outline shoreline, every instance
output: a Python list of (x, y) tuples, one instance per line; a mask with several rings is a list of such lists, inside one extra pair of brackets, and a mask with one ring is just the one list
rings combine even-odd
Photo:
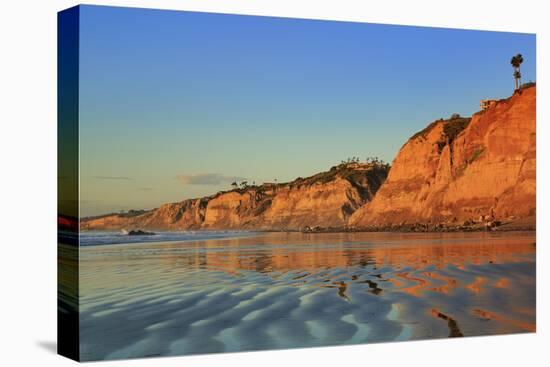
[[(497, 227), (473, 226), (467, 226), (429, 227), (410, 225), (404, 225), (402, 226), (366, 227), (356, 228), (347, 228), (333, 227), (305, 229), (265, 229), (245, 228), (235, 229), (231, 228), (219, 229), (215, 228), (209, 229), (196, 229), (192, 230), (178, 229), (146, 229), (158, 232), (202, 232), (206, 233), (211, 232), (246, 232), (269, 233), (304, 233), (308, 234), (323, 233), (462, 233), (485, 232), (536, 232), (536, 227), (531, 225), (517, 226), (508, 226), (504, 225)], [(119, 232), (121, 229), (95, 229), (93, 230), (83, 230), (78, 233), (110, 232)]]
[(304, 233), (353, 233), (376, 232), (399, 233), (459, 233), (482, 232), (501, 232), (524, 231), (529, 231), (536, 232), (536, 223), (524, 223), (509, 222), (505, 223), (495, 223), (455, 224), (426, 224), (420, 223), (396, 225), (371, 226), (365, 227), (334, 228), (330, 227), (326, 228), (318, 227), (308, 228), (298, 231)]
[(497, 230), (488, 230), (477, 227), (468, 229), (446, 228), (435, 230), (414, 230), (409, 227), (377, 228), (317, 228), (309, 231), (285, 229), (260, 229), (234, 230), (218, 230), (212, 229), (208, 230), (180, 231), (157, 231), (154, 236), (125, 236), (117, 232), (97, 231), (108, 235), (109, 239), (103, 239), (94, 235), (94, 231), (81, 232), (81, 234), (89, 238), (78, 236), (72, 243), (58, 242), (58, 245), (65, 245), (79, 247), (89, 247), (109, 245), (145, 245), (178, 242), (213, 241), (220, 241), (269, 236), (270, 234), (283, 237), (301, 235), (299, 238), (306, 240), (313, 234), (312, 238), (324, 235), (355, 235), (367, 238), (377, 238), (381, 235), (392, 236), (397, 236), (410, 234), (436, 236), (445, 234), (458, 236), (482, 238), (491, 233), (497, 235), (507, 233), (511, 235), (522, 233), (529, 236), (536, 236), (536, 229), (529, 227), (519, 227), (507, 227)]

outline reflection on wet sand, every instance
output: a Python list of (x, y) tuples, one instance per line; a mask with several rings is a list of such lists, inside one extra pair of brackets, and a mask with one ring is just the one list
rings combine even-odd
[(439, 310), (435, 309), (431, 309), (431, 314), (435, 316), (446, 321), (450, 331), (449, 337), (462, 337), (464, 336), (460, 330), (456, 321), (452, 318), (442, 313)]
[(535, 332), (536, 331), (534, 323), (522, 322), (499, 315), (492, 312), (479, 309), (474, 309), (473, 312), (476, 315), (488, 321), (492, 320), (496, 320), (502, 323), (506, 323), (511, 324), (518, 328), (531, 332)]
[(281, 348), (523, 332), (535, 331), (535, 256), (534, 233), (484, 234), (391, 234), (369, 233), (337, 234), (264, 233), (254, 237), (191, 242), (96, 246), (81, 248), (81, 301), (82, 352), (84, 359), (119, 358)]

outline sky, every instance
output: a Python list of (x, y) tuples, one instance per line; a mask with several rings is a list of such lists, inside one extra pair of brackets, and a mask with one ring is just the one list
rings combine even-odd
[(535, 81), (535, 34), (526, 34), (235, 15), (93, 6), (80, 6), (80, 161), (81, 215), (86, 216), (132, 209), (151, 209), (163, 203), (208, 195), (230, 188), (233, 181), (264, 182), (282, 182), (324, 171), (350, 157), (376, 156), (390, 163), (408, 138), (434, 120), (458, 113), (466, 117), (479, 110), (479, 99), (509, 97), (515, 88), (510, 58), (519, 52), (525, 57), (521, 69), (524, 81)]

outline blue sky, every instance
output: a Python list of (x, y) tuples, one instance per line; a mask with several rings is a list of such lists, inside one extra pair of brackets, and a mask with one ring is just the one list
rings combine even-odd
[(432, 121), (456, 113), (469, 115), (477, 111), (480, 98), (507, 98), (513, 91), (513, 70), (509, 62), (512, 54), (523, 53), (523, 81), (535, 80), (535, 36), (529, 34), (477, 31), (187, 12), (108, 7), (82, 6), (81, 11), (80, 88), (80, 134), (82, 215), (91, 215), (134, 208), (151, 208), (163, 203), (211, 194), (230, 187), (230, 180), (242, 178), (255, 182), (288, 180), (322, 171), (350, 156), (376, 156), (391, 162), (406, 139)]

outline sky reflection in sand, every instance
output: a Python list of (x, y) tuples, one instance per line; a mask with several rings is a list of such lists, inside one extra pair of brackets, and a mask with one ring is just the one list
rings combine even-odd
[(80, 271), (81, 351), (84, 360), (157, 356), (345, 344), (416, 339), (526, 332), (535, 331), (535, 233), (389, 234), (373, 233), (333, 234), (261, 233), (254, 237), (190, 242), (81, 247)]

